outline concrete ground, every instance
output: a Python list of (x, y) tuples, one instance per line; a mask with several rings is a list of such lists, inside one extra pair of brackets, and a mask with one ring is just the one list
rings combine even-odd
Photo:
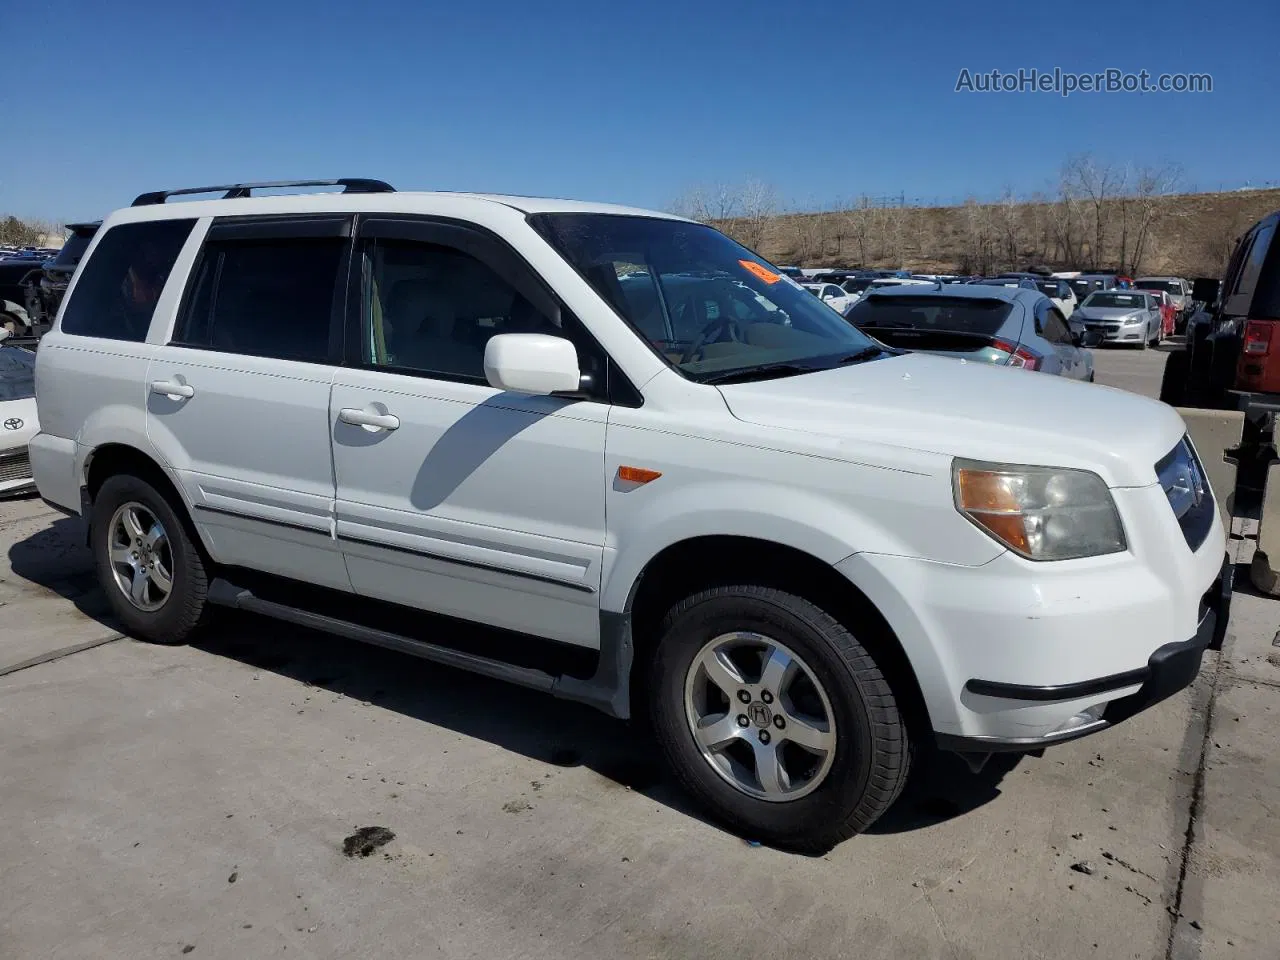
[[(810, 859), (750, 845), (706, 820), (666, 776), (647, 743), (623, 725), (581, 707), (383, 651), (246, 616), (226, 615), (196, 645), (166, 649), (122, 638), (104, 616), (78, 525), (27, 499), (0, 508), (0, 958), (352, 957), (742, 958), (760, 956), (883, 958), (1271, 957), (1280, 941), (1280, 741), (1280, 601), (1237, 593), (1227, 648), (1208, 657), (1194, 687), (1111, 731), (972, 775), (958, 764), (936, 760), (872, 832)], [(1154, 393), (1163, 354), (1098, 351), (1098, 380)], [(345, 857), (343, 839), (365, 826), (386, 826), (396, 838), (369, 857)]]

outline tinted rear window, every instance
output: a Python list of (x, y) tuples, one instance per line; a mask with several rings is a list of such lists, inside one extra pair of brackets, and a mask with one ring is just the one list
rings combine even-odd
[(60, 329), (66, 334), (139, 342), (145, 339), (155, 307), (176, 259), (194, 224), (194, 218), (122, 224), (112, 228), (102, 237), (93, 255), (83, 266), (73, 294), (64, 311)]
[(858, 326), (873, 331), (877, 329), (921, 329), (942, 332), (956, 332), (992, 336), (1001, 328), (1013, 308), (1012, 303), (1003, 300), (933, 296), (878, 296), (873, 293), (849, 310), (845, 318)]
[(300, 238), (263, 241), (222, 241), (206, 243), (187, 310), (173, 342), (231, 353), (322, 363), (329, 359), (336, 282), (346, 241), (339, 238)]

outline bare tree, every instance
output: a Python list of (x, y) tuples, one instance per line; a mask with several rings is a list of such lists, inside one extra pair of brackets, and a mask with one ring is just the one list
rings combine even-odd
[(1093, 238), (1090, 250), (1091, 265), (1099, 269), (1106, 261), (1105, 253), (1110, 211), (1107, 202), (1123, 187), (1123, 173), (1118, 171), (1109, 164), (1099, 161), (1090, 154), (1081, 154), (1067, 159), (1063, 177), (1073, 184), (1079, 194), (1089, 205), (1093, 223)]
[(997, 242), (997, 230), (993, 222), (992, 209), (989, 205), (979, 204), (975, 198), (970, 197), (964, 203), (965, 244), (962, 268), (965, 272), (986, 274), (990, 272), (994, 262)]
[(756, 179), (749, 179), (737, 191), (738, 200), (737, 207), (739, 212), (735, 224), (734, 238), (753, 250), (759, 249), (763, 241), (768, 222), (777, 214), (777, 197), (773, 186)]
[(1010, 269), (1017, 269), (1021, 236), (1021, 207), (1016, 194), (1011, 186), (1006, 186), (1001, 196), (995, 212), (1001, 239), (1003, 260)]
[(1133, 200), (1134, 214), (1134, 238), (1129, 268), (1133, 275), (1137, 275), (1140, 271), (1150, 243), (1153, 230), (1160, 221), (1170, 215), (1171, 207), (1166, 198), (1175, 191), (1181, 180), (1181, 169), (1175, 165), (1167, 164), (1159, 167), (1144, 166), (1137, 170), (1134, 180)]
[(859, 265), (866, 266), (869, 262), (869, 257), (874, 248), (874, 226), (871, 215), (872, 209), (870, 198), (864, 194), (854, 200), (844, 214), (848, 225), (847, 232), (857, 247)]

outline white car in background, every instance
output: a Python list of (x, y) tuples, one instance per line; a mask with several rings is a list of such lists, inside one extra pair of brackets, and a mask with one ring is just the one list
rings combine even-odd
[(34, 386), (35, 355), (26, 349), (4, 346), (0, 337), (0, 497), (27, 492), (34, 488), (28, 449), (29, 440), (38, 432), (38, 425)]
[(834, 283), (803, 283), (800, 285), (815, 295), (830, 307), (843, 315), (850, 307), (860, 299), (860, 295), (849, 293)]

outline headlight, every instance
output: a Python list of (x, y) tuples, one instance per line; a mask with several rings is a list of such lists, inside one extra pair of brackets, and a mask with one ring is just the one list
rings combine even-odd
[(953, 492), (957, 509), (990, 536), (1025, 558), (1039, 561), (1060, 560), (1102, 555), (1124, 551), (1127, 546), (1123, 528), (1111, 494), (1102, 479), (1094, 473), (1078, 470), (976, 462), (956, 459), (953, 464)]
[(1145, 317), (1134, 315), (1132, 315), (1125, 318), (1124, 323), (1126, 325), (1136, 325), (1144, 321)]

